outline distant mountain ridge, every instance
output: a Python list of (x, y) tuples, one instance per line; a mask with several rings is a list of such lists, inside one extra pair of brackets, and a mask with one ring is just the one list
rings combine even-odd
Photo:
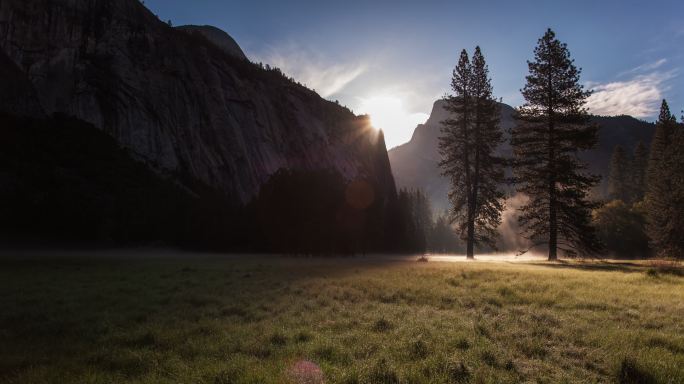
[[(442, 99), (434, 103), (430, 118), (423, 124), (417, 126), (410, 141), (389, 151), (389, 157), (396, 183), (398, 188), (422, 188), (430, 199), (434, 209), (438, 212), (449, 208), (447, 197), (449, 186), (448, 180), (442, 176), (438, 165), (440, 158), (438, 147), (441, 123), (449, 117), (449, 113), (444, 109), (445, 103)], [(654, 131), (654, 124), (642, 121), (629, 116), (606, 117), (602, 116), (592, 116), (591, 120), (600, 126), (598, 145), (595, 149), (582, 153), (581, 157), (590, 164), (590, 171), (604, 177), (598, 191), (603, 192), (607, 186), (607, 178), (609, 171), (609, 160), (615, 145), (621, 145), (628, 151), (632, 151), (640, 140), (649, 145)], [(515, 124), (514, 116), (515, 108), (501, 103), (501, 124), (506, 140), (499, 150), (502, 155), (511, 157), (512, 153), (508, 141), (510, 135), (509, 131)]]

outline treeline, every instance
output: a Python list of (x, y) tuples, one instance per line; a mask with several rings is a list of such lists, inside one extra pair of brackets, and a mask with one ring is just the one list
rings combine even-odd
[(671, 112), (667, 101), (663, 100), (650, 150), (640, 141), (630, 155), (624, 147), (616, 146), (611, 157), (609, 181), (608, 202), (594, 212), (594, 221), (609, 252), (622, 256), (642, 257), (649, 254), (662, 257), (674, 257), (681, 258), (684, 254), (684, 154), (684, 119), (679, 123)]
[[(0, 114), (1, 137), (0, 142), (0, 241), (36, 244), (40, 241), (73, 244), (96, 243), (101, 245), (135, 243), (152, 240), (163, 241), (186, 238), (184, 225), (190, 225), (188, 211), (194, 200), (190, 194), (176, 184), (157, 175), (143, 164), (136, 161), (109, 136), (90, 125), (75, 119), (59, 116), (43, 119), (21, 118)], [(183, 226), (176, 224), (180, 218)]]
[(401, 250), (414, 253), (430, 252), (435, 253), (455, 253), (464, 251), (464, 244), (453, 229), (447, 212), (435, 215), (426, 194), (419, 189), (412, 190), (408, 189), (401, 189), (398, 195), (398, 205), (404, 236), (396, 239)]
[(309, 171), (280, 170), (262, 187), (257, 197), (244, 208), (243, 213), (246, 220), (245, 231), (253, 237), (245, 246), (250, 250), (262, 252), (282, 252), (297, 255), (315, 255), (336, 254), (349, 255), (388, 251), (404, 251), (396, 240), (405, 237), (405, 226), (398, 211), (398, 202), (395, 196), (382, 197), (380, 186), (363, 179), (347, 182), (338, 172), (329, 170)]
[(136, 160), (111, 137), (86, 122), (62, 116), (42, 119), (22, 118), (0, 114), (1, 136), (0, 147), (0, 242), (22, 244), (49, 244), (107, 246), (164, 244), (196, 249), (242, 252), (276, 252), (296, 255), (359, 254), (371, 252), (410, 252), (407, 231), (415, 224), (404, 222), (414, 215), (401, 213), (397, 195), (381, 193), (381, 186), (364, 179), (348, 181), (335, 171), (302, 171), (282, 170), (273, 175), (249, 204), (235, 204), (237, 200), (183, 174), (163, 175)]

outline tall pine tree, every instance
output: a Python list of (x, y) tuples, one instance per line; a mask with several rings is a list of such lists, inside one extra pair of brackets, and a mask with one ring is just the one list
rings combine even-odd
[(600, 248), (594, 228), (590, 225), (592, 209), (598, 205), (589, 200), (588, 191), (599, 181), (598, 177), (587, 173), (587, 165), (578, 159), (578, 151), (590, 149), (596, 145), (598, 127), (589, 123), (587, 111), (584, 106), (589, 93), (580, 85), (580, 70), (576, 68), (566, 45), (557, 40), (554, 32), (549, 29), (539, 41), (535, 51), (535, 61), (528, 62), (529, 72), (526, 84), (522, 92), (526, 103), (518, 109), (516, 125), (513, 129), (511, 143), (514, 150), (514, 175), (520, 192), (530, 197), (529, 202), (521, 208), (519, 220), (526, 236), (532, 240), (534, 245), (548, 244), (549, 260), (557, 260), (559, 249), (571, 255), (596, 253)]
[(651, 147), (649, 157), (647, 175), (647, 189), (650, 190), (655, 187), (659, 178), (661, 163), (665, 151), (674, 133), (676, 125), (676, 121), (675, 117), (670, 111), (667, 101), (662, 100), (658, 121), (656, 123), (656, 129), (651, 143)]
[(652, 143), (647, 176), (648, 181), (646, 198), (647, 216), (647, 233), (656, 254), (667, 257), (682, 257), (684, 253), (684, 192), (684, 133), (669, 109), (667, 102), (663, 100)]
[(479, 244), (484, 244), (494, 247), (504, 205), (504, 195), (500, 188), (504, 178), (504, 167), (502, 159), (495, 155), (495, 150), (502, 141), (502, 132), (499, 125), (499, 106), (494, 98), (487, 65), (479, 47), (476, 47), (471, 65), (466, 50), (462, 51), (458, 64), (453, 73), (452, 84), (453, 95), (447, 97), (447, 109), (454, 117), (443, 122), (442, 133), (440, 140), (441, 166), (444, 174), (452, 181), (449, 197), (452, 206), (451, 215), (466, 242), (466, 254), (469, 259), (474, 258), (474, 247)]
[(608, 192), (610, 199), (619, 200), (629, 204), (631, 199), (629, 174), (631, 167), (631, 162), (627, 155), (627, 153), (621, 145), (617, 145), (614, 149), (611, 158), (610, 166)]

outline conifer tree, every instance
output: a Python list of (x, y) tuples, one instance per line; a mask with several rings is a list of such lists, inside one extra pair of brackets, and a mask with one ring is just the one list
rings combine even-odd
[(449, 177), (451, 184), (449, 198), (452, 206), (451, 217), (466, 241), (466, 254), (469, 259), (474, 258), (474, 247), (479, 244), (484, 244), (494, 247), (497, 234), (496, 230), (501, 221), (501, 213), (504, 208), (504, 195), (500, 188), (504, 178), (503, 161), (495, 155), (495, 150), (502, 141), (502, 134), (499, 124), (499, 106), (494, 98), (487, 65), (479, 47), (476, 47), (471, 65), (467, 52), (463, 49), (458, 63), (453, 73), (452, 84), (453, 95), (447, 97), (447, 110), (452, 113), (453, 118), (444, 120), (440, 140), (441, 166), (445, 176)]
[(631, 197), (633, 202), (638, 202), (643, 200), (646, 192), (646, 173), (648, 165), (648, 151), (643, 142), (639, 141), (634, 151), (631, 170), (631, 188), (632, 192)]
[(472, 92), (474, 101), (475, 125), (474, 129), (475, 141), (475, 154), (472, 203), (475, 214), (473, 226), (474, 240), (476, 244), (482, 243), (494, 248), (498, 234), (497, 229), (501, 222), (501, 214), (504, 209), (505, 195), (501, 188), (505, 178), (504, 167), (504, 160), (495, 154), (498, 146), (503, 142), (503, 133), (500, 127), (500, 107), (493, 96), (493, 92), (487, 64), (479, 46), (474, 51), (472, 65), (473, 71)]
[(600, 179), (587, 172), (587, 165), (578, 159), (578, 151), (592, 148), (596, 145), (598, 127), (589, 123), (585, 103), (589, 93), (580, 84), (580, 70), (576, 68), (566, 45), (560, 42), (550, 28), (538, 42), (534, 61), (528, 62), (529, 72), (523, 94), (526, 103), (517, 111), (511, 142), (514, 152), (514, 173), (518, 191), (528, 196), (530, 201), (521, 208), (519, 220), (526, 236), (536, 245), (548, 244), (549, 260), (557, 260), (559, 248), (570, 256), (596, 253), (600, 248), (595, 229), (590, 225), (592, 209), (598, 206), (589, 200), (589, 191)]
[(658, 174), (661, 166), (661, 161), (667, 146), (673, 136), (676, 124), (676, 120), (674, 116), (670, 111), (667, 101), (663, 99), (660, 110), (659, 117), (656, 123), (656, 129), (651, 143), (651, 147), (649, 155), (647, 174), (647, 189), (651, 189), (657, 182), (659, 178)]
[(647, 233), (656, 254), (669, 257), (682, 257), (684, 253), (684, 192), (684, 133), (674, 117), (670, 112), (667, 102), (663, 100), (652, 143), (647, 176), (648, 181), (646, 198), (647, 216)]
[(609, 198), (615, 200), (620, 200), (626, 203), (630, 203), (631, 197), (629, 175), (631, 167), (630, 165), (630, 161), (625, 150), (621, 145), (617, 145), (614, 149), (611, 159), (609, 174), (609, 183), (608, 190)]

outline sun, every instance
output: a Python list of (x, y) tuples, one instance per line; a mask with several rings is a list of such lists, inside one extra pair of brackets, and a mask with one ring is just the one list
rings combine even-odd
[(403, 100), (398, 97), (389, 95), (380, 95), (362, 99), (359, 109), (360, 113), (369, 115), (373, 126), (378, 129), (382, 129), (384, 134), (388, 149), (409, 141), (416, 126), (427, 119), (428, 115), (423, 113), (409, 113), (406, 109)]
[(363, 100), (361, 109), (363, 109), (362, 113), (366, 113), (370, 116), (373, 126), (379, 129), (388, 130), (394, 127), (401, 122), (401, 116), (407, 114), (404, 110), (403, 102), (399, 98), (388, 96), (378, 96)]

